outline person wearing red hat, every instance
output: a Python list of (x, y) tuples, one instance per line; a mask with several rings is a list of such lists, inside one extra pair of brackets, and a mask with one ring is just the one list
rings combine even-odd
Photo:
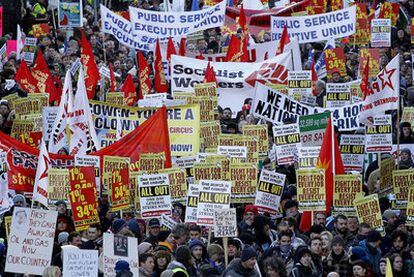
[(257, 214), (258, 216), (258, 209), (256, 206), (252, 205), (246, 205), (243, 217), (243, 220), (238, 224), (239, 234), (246, 233), (253, 235), (253, 226), (254, 218)]

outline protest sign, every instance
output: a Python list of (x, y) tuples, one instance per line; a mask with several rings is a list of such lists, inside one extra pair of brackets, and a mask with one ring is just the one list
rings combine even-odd
[(233, 203), (250, 203), (254, 201), (257, 185), (257, 168), (255, 164), (249, 163), (230, 163), (230, 180), (232, 180), (231, 201)]
[(170, 215), (171, 213), (171, 207), (170, 184), (168, 174), (162, 173), (164, 174), (147, 174), (139, 175), (138, 178), (139, 195), (140, 199), (141, 215), (143, 219), (150, 218), (159, 217), (163, 214)]
[(355, 171), (362, 172), (363, 170), (363, 166), (365, 154), (365, 135), (351, 134), (342, 134), (340, 140), (341, 138), (340, 145), (340, 151), (345, 171), (347, 172), (351, 171)]
[[(221, 180), (230, 180), (230, 164), (231, 160), (230, 156), (211, 153), (205, 157), (205, 163), (208, 164), (216, 164), (221, 170)], [(236, 161), (236, 158), (232, 160)]]
[(200, 107), (200, 121), (203, 122), (208, 121), (212, 121), (215, 119), (217, 112), (218, 101), (218, 97), (217, 95), (215, 96), (192, 96), (188, 98), (187, 99), (187, 104), (198, 104)]
[(74, 167), (69, 170), (69, 177), (70, 189), (69, 198), (73, 214), (75, 229), (79, 232), (88, 229), (89, 225), (95, 223), (99, 223), (97, 196), (97, 193), (95, 181), (95, 171), (93, 167)]
[(362, 175), (358, 174), (359, 175), (340, 175), (338, 174), (334, 176), (333, 203), (333, 213), (338, 214), (343, 214), (349, 216), (355, 216), (356, 214), (355, 208), (353, 202), (357, 197), (363, 197), (364, 195), (362, 190), (363, 186), (363, 182)]
[(119, 92), (109, 92), (105, 94), (105, 99), (107, 103), (118, 105), (124, 105), (125, 103), (125, 99), (123, 93)]
[(271, 26), (272, 40), (279, 40), (285, 25), (286, 26), (290, 37), (297, 37), (300, 43), (305, 43), (322, 41), (329, 37), (334, 38), (342, 38), (354, 34), (356, 30), (356, 7), (352, 5), (352, 7), (333, 12), (314, 15), (294, 17), (287, 17), (271, 16)]
[(324, 53), (326, 68), (328, 79), (332, 78), (333, 73), (337, 72), (338, 73), (342, 76), (347, 76), (346, 70), (344, 49), (342, 48), (331, 48), (333, 49), (328, 49), (324, 50)]
[(200, 147), (201, 149), (210, 148), (216, 148), (218, 145), (218, 137), (221, 132), (221, 128), (220, 123), (219, 121), (212, 121), (208, 122), (200, 122), (200, 143), (201, 143)]
[(362, 105), (362, 103), (357, 103), (337, 108), (328, 109), (316, 108), (302, 104), (286, 95), (274, 89), (258, 83), (256, 87), (255, 94), (251, 110), (252, 114), (267, 121), (277, 124), (282, 124), (285, 120), (289, 119), (297, 121), (297, 117), (303, 115), (308, 115), (330, 110), (334, 119), (334, 124), (338, 127), (339, 131), (348, 131), (355, 130), (360, 128), (359, 115)]
[(392, 173), (395, 169), (395, 162), (393, 158), (392, 157), (387, 159), (382, 159), (380, 162), (380, 187), (379, 191), (380, 195), (383, 195), (388, 193), (392, 190), (393, 186)]
[(392, 122), (391, 115), (380, 115), (374, 117), (374, 123), (372, 126), (366, 125), (366, 153), (373, 153), (390, 152), (392, 147)]
[(171, 216), (163, 214), (161, 216), (160, 224), (161, 226), (166, 228), (171, 231), (178, 223), (178, 222), (174, 220)]
[(130, 187), (131, 205), (131, 209), (140, 214), (141, 213), (140, 208), (140, 202), (138, 184), (138, 177), (140, 174), (141, 173), (137, 172), (130, 171)]
[(274, 142), (276, 147), (277, 165), (289, 164), (293, 163), (298, 153), (298, 147), (300, 147), (300, 139), (299, 124), (295, 123), (296, 124), (290, 124), (279, 126), (273, 126)]
[(195, 164), (193, 169), (194, 173), (193, 175), (195, 184), (198, 184), (200, 180), (204, 179), (207, 180), (221, 180), (222, 178), (222, 168), (221, 164), (213, 163), (215, 162), (211, 162), (209, 163), (199, 163)]
[(324, 211), (326, 208), (325, 177), (324, 170), (316, 169), (297, 169), (297, 189), (298, 193), (297, 195), (297, 199), (299, 203), (299, 208), (303, 211)]
[(159, 170), (158, 173), (168, 174), (169, 181), (170, 183), (170, 187), (171, 201), (174, 202), (180, 202), (185, 203), (187, 191), (187, 185), (186, 180), (187, 176), (186, 171), (184, 168), (171, 168), (169, 169)]
[(28, 97), (23, 98), (19, 98), (14, 101), (14, 106), (16, 114), (16, 118), (17, 118), (28, 115), (37, 114), (41, 114), (42, 112), (42, 108), (49, 105), (49, 95), (45, 93), (38, 93), (34, 94), (28, 94)]
[(299, 122), (300, 138), (301, 146), (304, 147), (317, 146), (321, 146), (326, 128), (326, 125), (330, 116), (330, 112), (320, 113), (309, 115), (299, 116)]
[(2, 47), (0, 49), (0, 70), (2, 70), (4, 65), (7, 61), (7, 55), (6, 51), (7, 49), (7, 45), (5, 42)]
[(111, 204), (110, 207), (111, 211), (114, 212), (130, 208), (130, 197), (129, 178), (130, 180), (129, 173), (129, 167), (119, 169), (114, 169), (111, 173), (111, 178), (109, 194), (109, 200)]
[(132, 31), (134, 38), (141, 43), (146, 43), (151, 44), (155, 43), (157, 38), (180, 37), (184, 37), (190, 34), (207, 29), (216, 27), (220, 27), (224, 24), (226, 4), (226, 0), (212, 7), (196, 11), (186, 12), (163, 12), (140, 9), (130, 6), (129, 8)]
[(351, 94), (350, 83), (327, 83), (326, 86), (326, 107), (329, 108), (333, 108), (340, 107), (351, 104)]
[(368, 16), (366, 3), (354, 3), (356, 6), (356, 30), (355, 34), (349, 37), (350, 41), (356, 45), (368, 45), (370, 40), (370, 32)]
[(34, 122), (31, 120), (27, 120), (15, 119), (13, 122), (12, 128), (10, 136), (16, 139), (19, 139), (20, 136), (30, 132), (34, 131)]
[(255, 137), (240, 135), (224, 134), (220, 134), (222, 135), (219, 135), (219, 145), (222, 146), (246, 146), (247, 148), (247, 157), (246, 162), (250, 162), (255, 163), (257, 164), (258, 160), (258, 137)]
[(130, 166), (131, 170), (138, 171), (144, 171), (148, 173), (152, 173), (157, 172), (162, 169), (165, 168), (165, 157), (164, 153), (157, 153), (159, 154), (151, 153), (147, 153), (146, 154), (142, 154), (139, 158), (138, 167), (134, 164)]
[(247, 147), (245, 146), (218, 146), (217, 149), (217, 154), (222, 155), (226, 155), (232, 158), (241, 159), (246, 159), (247, 157)]
[(288, 89), (289, 95), (296, 97), (294, 98), (300, 100), (300, 97), (304, 94), (312, 94), (312, 82), (311, 71), (309, 70), (306, 70), (302, 71), (289, 71), (288, 74)]
[(58, 7), (58, 19), (59, 27), (62, 28), (71, 28), (82, 27), (83, 25), (82, 18), (83, 20), (83, 12), (82, 1), (80, 0), (60, 0)]
[(266, 155), (268, 151), (269, 146), (268, 127), (266, 124), (260, 124), (256, 125), (244, 125), (242, 129), (243, 135), (246, 136), (257, 137), (258, 139), (258, 149), (259, 155)]
[(229, 209), (215, 209), (214, 212), (214, 236), (217, 237), (237, 237), (237, 229), (236, 210), (235, 208), (231, 208)]
[(391, 20), (389, 19), (383, 19), (377, 18), (371, 20), (371, 47), (376, 48), (387, 47), (391, 47)]
[(101, 191), (101, 179), (100, 162), (100, 158), (99, 156), (85, 155), (75, 155), (75, 166), (90, 166), (94, 167), (95, 171), (95, 180), (97, 189), (97, 193)]
[(192, 168), (194, 165), (196, 161), (196, 157), (192, 157), (190, 156), (188, 157), (181, 157), (173, 159), (173, 165), (174, 167), (187, 168)]
[[(294, 69), (292, 62), (292, 54), (288, 52), (262, 62), (250, 63), (246, 67), (246, 63), (232, 62), (210, 62), (211, 67), (213, 67), (218, 83), (218, 104), (223, 107), (230, 107), (233, 112), (233, 117), (236, 117), (237, 113), (243, 106), (246, 99), (254, 97), (254, 88), (256, 83), (287, 84), (288, 71)], [(183, 92), (192, 94), (194, 90), (193, 88), (195, 84), (203, 82), (205, 73), (208, 63), (208, 61), (173, 55), (171, 58), (171, 88), (174, 98), (176, 92)]]
[(21, 57), (28, 65), (32, 65), (34, 61), (35, 54), (36, 52), (37, 38), (33, 37), (26, 37), (21, 55)]
[(383, 19), (381, 18), (389, 19), (391, 20), (391, 24), (394, 28), (397, 24), (397, 21), (399, 16), (400, 4), (395, 2), (385, 2), (380, 5), (380, 10), (378, 16), (378, 18)]
[(49, 23), (44, 23), (40, 24), (36, 24), (32, 26), (32, 30), (34, 37), (38, 39), (41, 36), (46, 36), (50, 34), (51, 27), (50, 27)]
[(47, 143), (50, 139), (50, 134), (52, 133), (52, 129), (57, 116), (58, 111), (58, 107), (43, 107), (42, 112), (43, 132), (43, 138)]
[(400, 123), (401, 122), (409, 122), (412, 126), (414, 122), (414, 107), (405, 107), (404, 106), (403, 111)]
[(369, 57), (369, 77), (372, 78), (376, 76), (379, 73), (380, 69), (380, 49), (376, 48), (360, 48), (358, 52), (358, 57), (359, 65), (358, 70), (360, 79), (361, 78), (364, 71), (364, 69)]
[(299, 147), (298, 158), (298, 168), (315, 168), (317, 165), (320, 150), (320, 146), (315, 146), (311, 147)]
[(93, 277), (98, 275), (98, 250), (86, 250), (74, 248), (65, 248), (62, 250), (63, 254), (63, 269), (62, 276), (65, 277), (80, 276), (89, 277)]
[[(170, 139), (171, 152), (173, 156), (180, 156), (195, 155), (199, 150), (199, 140), (200, 136), (199, 129), (200, 124), (199, 109), (197, 105), (186, 105), (167, 107), (167, 115)], [(109, 130), (115, 131), (119, 129), (123, 130), (123, 132), (132, 131), (155, 113), (158, 108), (140, 108), (116, 105), (95, 101), (90, 101), (91, 112), (94, 119), (94, 125), (99, 137), (101, 133), (105, 133)], [(100, 147), (110, 146), (105, 141), (101, 142)], [(117, 126), (121, 123), (121, 128)]]
[(414, 226), (414, 186), (410, 186), (409, 189), (408, 193), (407, 206), (406, 217), (407, 215), (406, 221), (406, 225), (409, 226)]
[(199, 189), (198, 185), (190, 184), (188, 185), (188, 189), (186, 201), (185, 218), (184, 222), (187, 223), (197, 224), (197, 209), (198, 203)]
[(5, 266), (5, 272), (39, 275), (43, 274), (44, 269), (48, 267), (51, 263), (57, 216), (57, 211), (38, 210), (20, 207), (15, 207), (13, 213), (11, 228), (10, 239), (8, 242), (7, 256)]
[(112, 187), (111, 188), (112, 182), (112, 173), (115, 171), (120, 170), (126, 168), (128, 169), (130, 165), (130, 160), (129, 158), (121, 157), (109, 156), (105, 156), (103, 157), (102, 170), (102, 191), (108, 193), (108, 189), (110, 191)]
[(121, 260), (125, 261), (129, 263), (130, 270), (134, 276), (139, 276), (138, 243), (138, 238), (115, 235), (108, 233), (103, 233), (103, 270), (104, 276), (109, 277), (116, 277), (115, 266), (116, 262)]
[(414, 170), (395, 170), (392, 172), (393, 190), (395, 197), (395, 208), (398, 209), (406, 209), (407, 207), (409, 189), (414, 182)]
[(204, 180), (200, 180), (199, 185), (199, 193), (197, 211), (197, 224), (205, 226), (214, 226), (214, 209), (230, 209), (230, 203), (231, 187), (232, 185), (230, 181)]
[(263, 169), (261, 172), (257, 188), (255, 200), (255, 204), (261, 212), (267, 212), (273, 215), (277, 214), (279, 210), (280, 203), (281, 197), (283, 190), (286, 176), (269, 170)]
[(69, 194), (70, 190), (69, 179), (69, 173), (68, 169), (49, 168), (48, 173), (48, 202), (49, 206), (54, 206), (55, 202), (62, 200), (69, 204)]
[(379, 199), (377, 194), (372, 194), (365, 197), (356, 198), (353, 203), (356, 211), (359, 223), (366, 223), (371, 227), (384, 234), (384, 230), (381, 212), (379, 203)]
[(0, 204), (0, 216), (4, 213), (10, 209), (11, 205), (13, 205), (12, 199), (9, 196), (9, 190), (7, 177), (8, 173), (7, 156), (7, 152), (3, 151), (0, 151)]

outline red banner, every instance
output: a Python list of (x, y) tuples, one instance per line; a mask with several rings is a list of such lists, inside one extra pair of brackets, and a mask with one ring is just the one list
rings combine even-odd
[(73, 214), (75, 229), (79, 232), (88, 229), (89, 225), (95, 223), (99, 223), (97, 193), (95, 179), (95, 171), (94, 167), (74, 167), (69, 170), (69, 177), (70, 189), (69, 198)]
[(370, 41), (370, 21), (368, 20), (366, 4), (364, 3), (356, 3), (357, 10), (356, 11), (356, 31), (355, 35), (351, 35), (349, 38), (351, 44), (360, 45), (368, 45)]
[(332, 74), (337, 71), (339, 72), (341, 76), (346, 76), (346, 69), (345, 60), (344, 49), (342, 48), (336, 48), (332, 49), (329, 49), (325, 50), (325, 57), (326, 67), (328, 79), (332, 78)]
[(114, 212), (130, 208), (130, 200), (129, 177), (129, 168), (123, 168), (121, 169), (112, 171), (111, 190), (110, 199), (111, 207), (111, 211)]
[(42, 35), (48, 35), (50, 33), (50, 29), (51, 29), (48, 23), (45, 23), (41, 24), (36, 24), (32, 26), (33, 36), (37, 38), (38, 38)]
[(28, 132), (20, 134), (19, 135), (18, 137), (19, 141), (34, 148), (38, 148), (38, 147), (40, 144), (42, 137), (42, 132), (40, 131), (38, 132)]
[(371, 78), (376, 77), (380, 70), (380, 62), (379, 64), (380, 58), (380, 49), (376, 48), (360, 48), (358, 55), (359, 67), (360, 76), (362, 76), (362, 73), (365, 67), (368, 58), (369, 56), (369, 77)]
[(400, 4), (396, 3), (385, 2), (381, 5), (380, 12), (378, 18), (392, 19), (391, 20), (391, 24), (394, 28), (397, 24), (397, 21), (399, 16), (399, 12)]

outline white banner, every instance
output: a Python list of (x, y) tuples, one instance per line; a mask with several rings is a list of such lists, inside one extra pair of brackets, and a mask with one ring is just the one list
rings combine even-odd
[(363, 168), (363, 164), (365, 155), (365, 135), (351, 134), (342, 134), (340, 138), (341, 138), (340, 145), (340, 150), (343, 163), (346, 172), (355, 171), (362, 172)]
[[(292, 53), (284, 53), (264, 62), (252, 63), (224, 62), (212, 62), (210, 63), (214, 70), (218, 83), (218, 104), (223, 107), (231, 107), (234, 116), (240, 111), (246, 98), (253, 98), (254, 94), (254, 87), (256, 83), (287, 83), (288, 71), (293, 69), (292, 62)], [(171, 59), (171, 85), (172, 93), (177, 92), (183, 92), (190, 93), (194, 92), (194, 85), (203, 81), (205, 77), (205, 71), (208, 61), (173, 55)]]
[(327, 83), (326, 86), (326, 107), (329, 108), (333, 108), (340, 107), (351, 104), (351, 83), (349, 82), (347, 83)]
[(198, 204), (199, 190), (198, 185), (193, 184), (189, 183), (187, 192), (187, 196), (185, 214), (185, 218), (184, 222), (187, 223), (193, 224), (197, 224), (197, 208)]
[(199, 180), (199, 192), (197, 212), (197, 224), (205, 226), (214, 226), (214, 209), (226, 209), (230, 208), (230, 199), (232, 183), (231, 181), (204, 180), (203, 180)]
[(48, 142), (50, 138), (50, 134), (52, 133), (52, 129), (55, 121), (57, 117), (58, 111), (58, 107), (43, 107), (42, 112), (43, 132), (43, 140), (44, 138), (45, 142)]
[(298, 159), (298, 167), (302, 169), (307, 168), (315, 168), (317, 165), (318, 159), (320, 152), (321, 147), (319, 146), (312, 146), (310, 147), (301, 147), (299, 148)]
[(132, 31), (133, 35), (140, 39), (140, 43), (144, 43), (151, 44), (155, 43), (157, 38), (179, 37), (183, 37), (196, 32), (216, 27), (221, 27), (224, 23), (225, 17), (226, 1), (222, 1), (222, 2), (212, 7), (198, 11), (184, 12), (163, 12), (146, 10), (135, 8), (130, 6), (129, 9)]
[(341, 107), (340, 108), (326, 109), (304, 105), (290, 97), (274, 89), (272, 89), (260, 83), (258, 83), (256, 88), (251, 110), (251, 113), (256, 116), (278, 125), (283, 124), (284, 120), (289, 119), (294, 119), (297, 121), (297, 116), (319, 113), (326, 111), (331, 111), (334, 119), (334, 125), (338, 126), (339, 131), (350, 131), (360, 129), (360, 124), (358, 118), (361, 109), (362, 103), (357, 103)]
[(236, 212), (236, 208), (232, 208), (228, 209), (215, 209), (214, 212), (214, 236), (217, 237), (236, 237), (237, 235), (237, 225)]
[(134, 276), (139, 276), (138, 244), (137, 238), (122, 236), (115, 235), (108, 233), (103, 233), (103, 264), (104, 276), (109, 277), (116, 277), (115, 267), (116, 261), (123, 260), (129, 262), (130, 269)]
[(139, 192), (141, 211), (141, 215), (143, 219), (150, 218), (159, 217), (163, 214), (170, 215), (171, 213), (171, 206), (170, 185), (169, 178), (168, 174), (143, 174), (138, 176), (138, 182)]
[(389, 153), (392, 149), (392, 123), (391, 114), (383, 115), (374, 116), (374, 120), (373, 125), (367, 125), (365, 134), (366, 138), (365, 145), (366, 143), (366, 153), (378, 153), (387, 152)]
[(50, 267), (54, 242), (56, 222), (57, 218), (57, 211), (41, 210), (32, 209), (19, 207), (15, 207), (12, 219), (8, 244), (5, 272), (9, 272), (27, 274), (42, 275), (45, 268)]
[(260, 211), (264, 212), (268, 212), (271, 214), (277, 214), (279, 211), (280, 200), (282, 195), (286, 176), (275, 172), (263, 169), (261, 172), (257, 189), (255, 201), (255, 206), (257, 206)]
[(9, 191), (8, 186), (8, 180), (7, 153), (9, 152), (1, 151), (0, 152), (0, 216), (4, 213), (9, 210), (13, 203), (12, 199), (8, 196)]
[(322, 41), (328, 38), (341, 38), (349, 36), (355, 33), (356, 29), (356, 6), (352, 6), (352, 7), (328, 13), (306, 16), (283, 17), (275, 16), (271, 16), (271, 26), (272, 40), (279, 40), (285, 26), (287, 26), (288, 32), (290, 37), (297, 37), (300, 43), (306, 43)]
[(75, 248), (63, 248), (63, 277), (81, 276), (88, 277), (93, 277), (98, 276), (98, 250), (83, 250)]
[(301, 145), (300, 140), (299, 123), (290, 124), (279, 126), (273, 126), (274, 142), (276, 147), (276, 151), (277, 163), (279, 165), (289, 164), (293, 163), (298, 154), (298, 149)]
[(380, 19), (372, 19), (371, 22), (371, 47), (374, 48), (387, 47), (391, 47), (391, 19), (386, 19), (382, 18)]

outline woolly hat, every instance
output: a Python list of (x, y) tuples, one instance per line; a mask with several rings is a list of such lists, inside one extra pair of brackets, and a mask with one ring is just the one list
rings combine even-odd
[(188, 247), (184, 245), (183, 245), (179, 247), (178, 247), (176, 251), (176, 261), (184, 264), (184, 265), (188, 263), (188, 262), (192, 260), (191, 252), (190, 251)]
[(301, 246), (297, 249), (295, 257), (296, 262), (299, 262), (302, 257), (306, 254), (312, 255), (311, 254), (311, 253), (310, 249), (306, 246)]
[(222, 246), (221, 246), (218, 244), (212, 244), (208, 246), (207, 251), (209, 257), (211, 257), (215, 254), (221, 255), (219, 254), (224, 254), (224, 250), (223, 250)]
[(193, 250), (191, 249), (197, 246), (201, 246), (199, 247), (205, 248), (205, 246), (203, 242), (197, 239), (192, 239), (189, 244), (188, 246), (191, 252)]
[(374, 242), (381, 241), (382, 238), (380, 233), (379, 232), (375, 230), (372, 230), (368, 232), (367, 238), (367, 242)]
[(255, 258), (257, 257), (256, 252), (252, 247), (248, 246), (242, 250), (241, 257), (241, 261), (244, 262), (254, 257)]
[(120, 260), (116, 262), (115, 267), (115, 272), (117, 273), (121, 271), (129, 271), (130, 269), (129, 264), (128, 262), (123, 260)]
[(58, 239), (58, 243), (59, 245), (65, 242), (67, 242), (69, 234), (68, 232), (61, 232), (60, 234), (59, 232)]
[(13, 202), (15, 206), (16, 204), (16, 202), (21, 202), (23, 203), (22, 207), (26, 207), (26, 200), (24, 196), (20, 194), (16, 194), (13, 198)]
[(134, 219), (130, 219), (127, 224), (128, 224), (128, 229), (132, 231), (133, 233), (138, 234), (140, 233), (140, 228), (137, 221)]
[(124, 219), (117, 219), (115, 220), (114, 220), (112, 224), (112, 228), (111, 228), (113, 233), (115, 234), (119, 232), (124, 226), (125, 228), (126, 222)]
[(241, 243), (240, 239), (236, 238), (233, 238), (228, 241), (228, 245), (233, 245), (239, 250), (241, 250), (242, 246), (242, 241)]
[(252, 205), (246, 205), (244, 213), (245, 214), (249, 212), (251, 212), (255, 214), (256, 216), (258, 213), (258, 208), (256, 206)]
[(146, 253), (152, 246), (152, 244), (148, 242), (143, 242), (138, 245), (138, 254), (140, 255)]

